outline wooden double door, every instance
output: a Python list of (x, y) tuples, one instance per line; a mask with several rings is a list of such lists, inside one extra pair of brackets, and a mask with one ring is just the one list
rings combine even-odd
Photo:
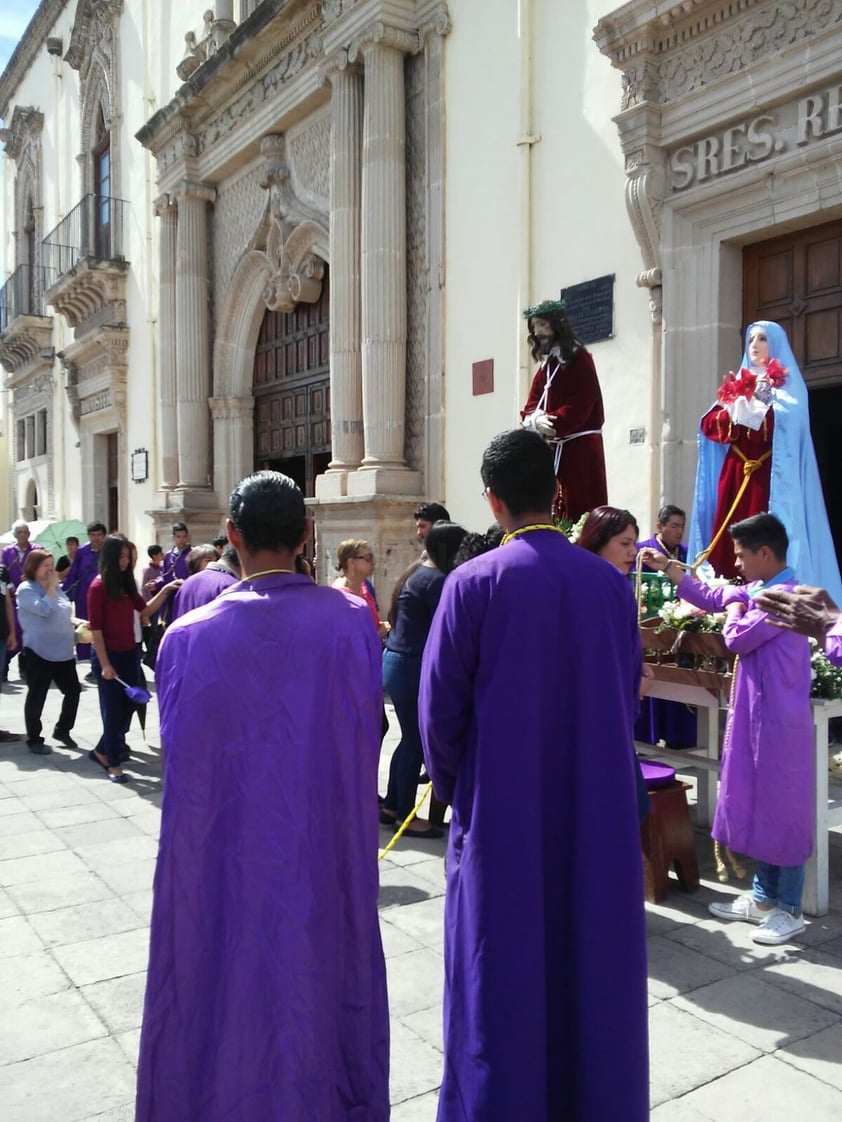
[(842, 473), (835, 443), (842, 435), (842, 221), (835, 221), (746, 247), (743, 255), (744, 291), (743, 324), (763, 319), (777, 322), (786, 330), (794, 354), (808, 387), (812, 433), (827, 510), (838, 557), (842, 566)]
[(331, 455), (329, 368), (329, 284), (326, 269), (321, 296), (315, 304), (299, 303), (291, 313), (266, 311), (255, 354), (253, 385), (255, 400), (255, 468), (280, 471), (294, 479), (308, 498), (315, 494), (315, 478), (327, 469)]

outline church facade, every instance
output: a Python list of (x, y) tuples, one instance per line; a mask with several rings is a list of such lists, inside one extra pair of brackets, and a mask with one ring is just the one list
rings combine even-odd
[(233, 482), (258, 467), (283, 469), (303, 486), (316, 520), (322, 579), (342, 537), (366, 537), (376, 551), (378, 588), (388, 588), (415, 552), (411, 511), (424, 499), (444, 501), (457, 519), (476, 529), (487, 523), (478, 460), (490, 436), (516, 422), (532, 372), (520, 309), (596, 278), (610, 282), (609, 324), (591, 346), (605, 398), (609, 502), (630, 508), (647, 527), (661, 501), (690, 503), (697, 426), (722, 374), (739, 361), (741, 326), (762, 313), (801, 334), (806, 376), (830, 415), (840, 407), (840, 100), (842, 28), (838, 3), (694, 0), (689, 4), (522, 1), (510, 6), (467, 0), (451, 8), (439, 0), (227, 0), (209, 10), (134, 0), (43, 0), (0, 81), (5, 167), (3, 222), (6, 283), (0, 295), (0, 360), (6, 373), (10, 516), (99, 518), (138, 541), (167, 540), (170, 522), (186, 520), (195, 543), (219, 531)]

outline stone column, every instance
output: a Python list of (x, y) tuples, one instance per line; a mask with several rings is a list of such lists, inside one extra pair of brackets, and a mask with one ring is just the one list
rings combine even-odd
[(175, 488), (179, 480), (178, 461), (176, 362), (176, 269), (177, 205), (169, 196), (163, 196), (155, 206), (161, 221), (159, 249), (160, 261), (159, 358), (161, 435), (160, 444), (162, 490)]
[(406, 377), (406, 199), (404, 51), (415, 45), (415, 38), (387, 30), (373, 41), (364, 39), (360, 47), (365, 67), (362, 186), (362, 371), (365, 454), (360, 470), (348, 477), (348, 494), (418, 494), (421, 487), (420, 474), (409, 471), (404, 460)]
[(186, 182), (179, 193), (176, 267), (177, 379), (178, 488), (182, 490), (207, 490), (209, 486), (209, 443), (210, 349), (208, 288), (207, 203), (215, 199), (215, 192), (201, 184)]
[(237, 397), (211, 398), (209, 404), (213, 420), (214, 446), (214, 491), (224, 506), (235, 484), (254, 471), (253, 424), (254, 396)]
[(332, 458), (327, 472), (316, 480), (317, 497), (334, 497), (346, 494), (347, 474), (359, 467), (363, 456), (363, 417), (360, 300), (361, 151), (362, 147), (363, 85), (361, 70), (346, 64), (330, 73), (332, 88), (331, 112), (330, 201), (330, 291), (331, 313), (330, 336), (330, 371)]

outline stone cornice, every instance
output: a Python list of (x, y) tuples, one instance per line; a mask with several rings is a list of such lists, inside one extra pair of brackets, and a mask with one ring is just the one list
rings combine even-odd
[(682, 5), (656, 3), (651, 0), (635, 0), (600, 20), (593, 35), (600, 49), (624, 75), (623, 109), (646, 102), (665, 104), (725, 79), (776, 56), (802, 42), (821, 36), (840, 23), (842, 8), (837, 0), (790, 0), (783, 5), (773, 0), (688, 0)]
[(108, 326), (122, 326), (126, 320), (126, 277), (129, 267), (127, 262), (92, 262), (86, 258), (64, 275), (44, 293), (44, 301), (53, 306), (58, 313), (64, 315), (71, 327), (84, 330), (89, 321), (93, 321), (107, 311), (112, 322)]
[(320, 6), (313, 0), (264, 0), (247, 19), (234, 30), (224, 44), (196, 69), (167, 105), (163, 106), (136, 134), (137, 140), (155, 154), (179, 131), (193, 129), (211, 118), (242, 89), (249, 86), (304, 33), (320, 24)]
[(31, 374), (32, 369), (45, 361), (44, 355), (49, 354), (52, 362), (52, 316), (19, 315), (12, 322), (7, 329), (0, 337), (0, 361), (9, 373), (6, 382), (7, 388), (13, 388), (27, 379)]
[(6, 154), (17, 162), (23, 150), (27, 138), (38, 136), (43, 128), (44, 118), (43, 113), (33, 107), (26, 107), (16, 106), (13, 112), (11, 122), (8, 129), (0, 130), (0, 140), (4, 141)]
[(11, 57), (0, 79), (0, 117), (5, 118), (11, 101), (15, 92), (43, 46), (48, 35), (67, 4), (69, 0), (42, 0)]

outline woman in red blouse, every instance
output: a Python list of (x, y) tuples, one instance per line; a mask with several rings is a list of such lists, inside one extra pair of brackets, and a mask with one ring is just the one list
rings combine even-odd
[(147, 624), (148, 617), (155, 608), (155, 601), (145, 602), (137, 589), (131, 566), (130, 544), (120, 536), (107, 535), (100, 552), (100, 574), (93, 580), (88, 593), (88, 616), (92, 639), (91, 665), (98, 687), (103, 733), (96, 747), (89, 753), (90, 758), (106, 769), (109, 779), (116, 783), (128, 782), (121, 765), (121, 754), (126, 750), (125, 737), (131, 718), (133, 707), (118, 679), (132, 686), (139, 683), (138, 650), (135, 635), (135, 611), (140, 613), (142, 626)]

